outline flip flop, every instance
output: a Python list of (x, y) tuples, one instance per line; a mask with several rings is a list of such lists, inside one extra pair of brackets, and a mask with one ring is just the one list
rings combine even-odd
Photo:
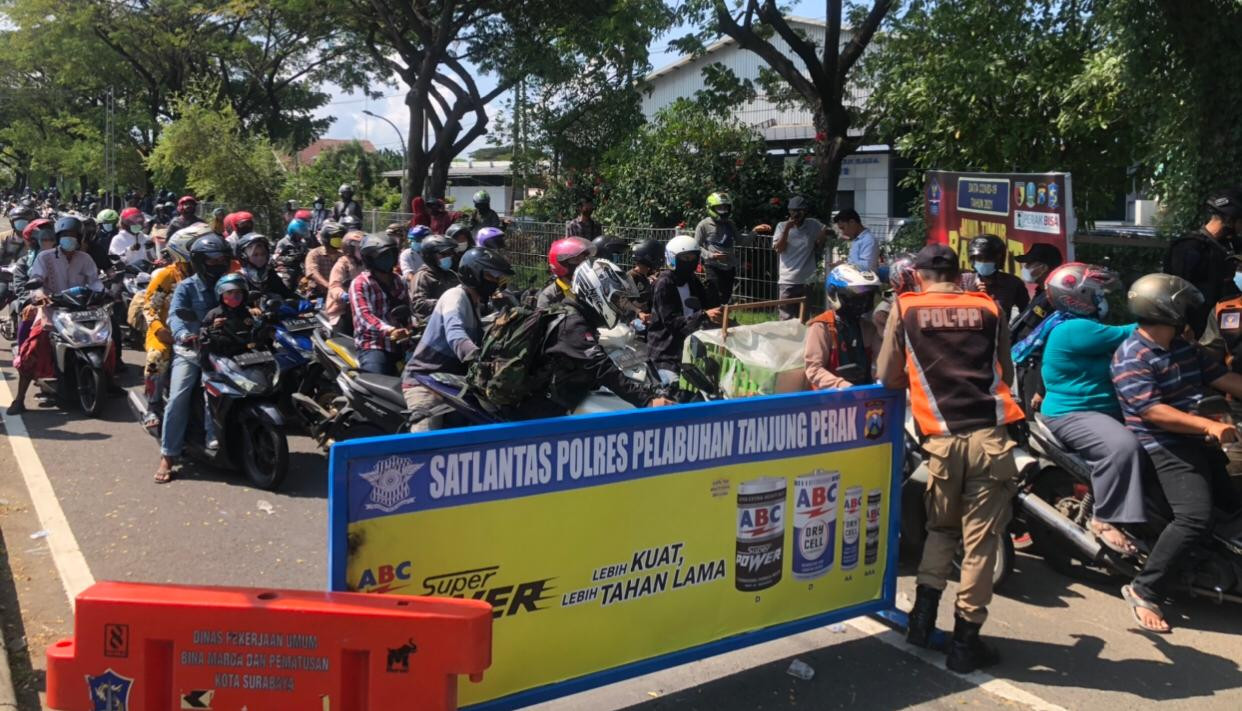
[[(1111, 550), (1125, 557), (1131, 557), (1137, 555), (1139, 551), (1127, 534), (1109, 523), (1092, 519), (1090, 523), (1090, 530), (1097, 541)], [(1111, 530), (1123, 537), (1125, 543), (1121, 544), (1109, 539), (1105, 534)]]
[(162, 468), (157, 470), (154, 476), (154, 482), (158, 484), (166, 484), (172, 481), (172, 468), (164, 469)]
[(1150, 602), (1138, 596), (1131, 585), (1126, 585), (1121, 588), (1122, 596), (1131, 607), (1132, 613), (1141, 630), (1158, 634), (1170, 634), (1172, 630), (1171, 626), (1167, 629), (1157, 629), (1149, 627), (1145, 624), (1139, 614), (1137, 609), (1142, 608), (1155, 613), (1167, 626), (1168, 622), (1159, 605)]

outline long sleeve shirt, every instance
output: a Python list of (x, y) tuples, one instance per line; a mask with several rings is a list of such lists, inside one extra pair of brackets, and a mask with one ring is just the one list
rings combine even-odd
[(333, 267), (329, 277), (329, 285), (324, 310), (333, 326), (338, 323), (340, 318), (349, 308), (348, 300), (341, 298), (348, 295), (351, 283), (356, 276), (362, 272), (362, 266), (347, 257), (338, 260)]
[(392, 353), (397, 351), (397, 347), (390, 337), (391, 332), (400, 327), (389, 323), (389, 311), (397, 304), (405, 303), (407, 298), (405, 286), (399, 278), (393, 277), (389, 289), (385, 289), (371, 272), (367, 271), (355, 278), (350, 287), (350, 303), (354, 325), (356, 349), (361, 350), (381, 350)]
[(471, 359), (478, 350), (482, 341), (483, 331), (477, 309), (464, 287), (459, 285), (446, 291), (436, 304), (422, 337), (403, 374), (403, 387), (411, 387), (417, 383), (413, 378), (414, 373), (442, 372), (460, 374), (466, 373), (466, 362)]
[[(197, 357), (197, 352), (189, 343), (190, 339), (198, 334), (202, 322), (206, 315), (217, 303), (213, 288), (209, 287), (197, 276), (193, 276), (178, 283), (174, 290), (168, 313), (168, 327), (172, 333), (175, 345), (174, 350), (180, 356), (193, 359)], [(187, 321), (176, 314), (180, 310), (190, 310), (196, 317), (195, 321)]]
[[(865, 229), (851, 242), (847, 261), (860, 269), (875, 271), (878, 265), (879, 257), (879, 240), (869, 230)], [(1010, 314), (1004, 314), (1007, 320)]]
[(318, 246), (308, 252), (305, 258), (304, 267), (304, 275), (311, 280), (314, 290), (319, 294), (325, 293), (329, 285), (329, 279), (332, 268), (341, 255), (339, 250), (322, 246)]
[(109, 248), (109, 254), (119, 256), (125, 265), (134, 265), (143, 261), (152, 262), (156, 259), (156, 253), (155, 246), (149, 237), (143, 234), (134, 235), (127, 230), (119, 233), (112, 238)]
[(44, 294), (55, 294), (77, 286), (87, 287), (94, 291), (103, 291), (103, 285), (99, 275), (99, 271), (93, 259), (87, 254), (79, 249), (69, 253), (58, 248), (39, 252), (29, 272), (29, 278), (43, 281), (42, 290)]

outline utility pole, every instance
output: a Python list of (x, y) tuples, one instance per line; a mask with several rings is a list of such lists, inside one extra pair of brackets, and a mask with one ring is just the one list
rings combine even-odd
[[(390, 120), (373, 112), (368, 109), (364, 109), (364, 114), (388, 123), (394, 130), (398, 136), (402, 150), (402, 194), (406, 195), (406, 190), (410, 177), (408, 173), (408, 146), (404, 137), (397, 125)], [(403, 210), (407, 206), (403, 206)]]
[(113, 88), (109, 87), (106, 98), (106, 112), (104, 158), (104, 183), (105, 197), (103, 201), (105, 208), (111, 208), (113, 204), (113, 197), (116, 188), (115, 181), (115, 148), (114, 141), (115, 107), (114, 92)]

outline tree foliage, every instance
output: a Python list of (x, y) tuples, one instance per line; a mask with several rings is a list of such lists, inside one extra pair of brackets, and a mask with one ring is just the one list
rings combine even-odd
[(288, 175), (281, 196), (282, 200), (292, 199), (308, 205), (315, 196), (323, 196), (329, 203), (335, 200), (340, 184), (350, 183), (355, 189), (356, 198), (367, 208), (396, 209), (400, 195), (399, 188), (393, 188), (380, 175), (385, 171), (400, 168), (400, 155), (391, 153), (366, 152), (358, 140), (322, 151), (309, 166), (303, 166)]

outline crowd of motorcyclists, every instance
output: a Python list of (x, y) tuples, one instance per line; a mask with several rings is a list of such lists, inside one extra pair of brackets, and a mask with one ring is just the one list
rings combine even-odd
[[(304, 342), (324, 367), (298, 384), (293, 406), (322, 443), (352, 436), (571, 414), (601, 388), (633, 407), (669, 404), (683, 397), (683, 344), (695, 331), (721, 324), (736, 281), (738, 231), (728, 193), (711, 193), (701, 223), (663, 243), (648, 239), (633, 245), (604, 233), (588, 200), (549, 249), (547, 286), (524, 293), (509, 288), (515, 271), (506, 250), (509, 223), (492, 210), (487, 192), (476, 193), (471, 214), (450, 212), (442, 198), (415, 198), (410, 221), (366, 234), (351, 186), (342, 185), (335, 206), (318, 196), (307, 211), (288, 204), (283, 235), (258, 234), (252, 213), (218, 211), (202, 219), (195, 197), (126, 195), (124, 207), (76, 215), (50, 195), (8, 196), (12, 235), (3, 240), (14, 312), (18, 390), (9, 414), (22, 413), (31, 382), (59, 378), (50, 338), (58, 295), (106, 295), (112, 330), (100, 367), (109, 377), (120, 367), (118, 334), (128, 325), (145, 348), (143, 425), (161, 441), (155, 481), (170, 482), (195, 422), (207, 457), (219, 454), (227, 423), (211, 403), (233, 382), (242, 394), (263, 391), (256, 374), (263, 352), (287, 348), (308, 314), (318, 317), (315, 340)], [(1112, 555), (1135, 562), (1136, 575), (1121, 592), (1142, 629), (1168, 632), (1161, 603), (1177, 589), (1194, 547), (1222, 516), (1236, 518), (1238, 503), (1221, 446), (1239, 439), (1232, 424), (1194, 413), (1209, 389), (1242, 398), (1242, 218), (1242, 193), (1225, 189), (1207, 199), (1204, 228), (1172, 243), (1163, 273), (1144, 276), (1129, 287), (1125, 303), (1134, 324), (1103, 324), (1121, 284), (1116, 274), (1101, 266), (1070, 262), (1051, 244), (1032, 244), (1016, 256), (998, 235), (974, 235), (959, 251), (933, 243), (916, 254), (888, 255), (852, 209), (834, 214), (835, 233), (849, 242), (848, 254), (824, 267), (824, 310), (808, 320), (804, 356), (807, 387), (821, 390), (875, 383), (908, 390), (919, 445), (927, 462), (927, 537), (908, 634), (911, 644), (930, 645), (939, 599), (960, 544), (964, 549), (948, 667), (965, 673), (998, 661), (979, 635), (990, 602), (998, 532), (1006, 529), (1021, 481), (1013, 453), (1035, 426), (1084, 461), (1090, 476), (1089, 532)], [(782, 319), (798, 318), (795, 300), (814, 294), (829, 226), (811, 216), (804, 197), (791, 196), (786, 221), (754, 230), (771, 235), (778, 256)], [(604, 345), (618, 329), (645, 343), (646, 376), (626, 372)], [(1159, 497), (1168, 522), (1152, 537), (1131, 530), (1153, 522), (1146, 503)], [(130, 270), (150, 273), (143, 289), (127, 296), (113, 276)], [(377, 415), (350, 401), (350, 388), (389, 408)]]

